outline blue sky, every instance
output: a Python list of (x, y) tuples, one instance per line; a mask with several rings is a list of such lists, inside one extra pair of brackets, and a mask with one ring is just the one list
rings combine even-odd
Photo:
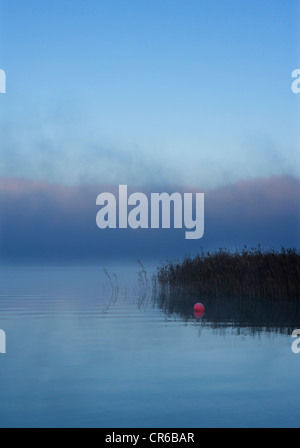
[(0, 65), (7, 73), (7, 94), (0, 97), (1, 131), (0, 176), (44, 180), (60, 184), (75, 185), (87, 183), (146, 185), (175, 185), (213, 188), (243, 180), (284, 175), (299, 177), (299, 137), (300, 97), (291, 93), (291, 72), (300, 66), (299, 2), (294, 0), (209, 1), (199, 0), (79, 0), (1, 0)]

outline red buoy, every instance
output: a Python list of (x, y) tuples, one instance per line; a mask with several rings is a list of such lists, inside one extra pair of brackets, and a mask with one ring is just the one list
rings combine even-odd
[(196, 303), (194, 307), (194, 313), (195, 317), (200, 318), (204, 316), (205, 312), (205, 308), (203, 304), (201, 303)]

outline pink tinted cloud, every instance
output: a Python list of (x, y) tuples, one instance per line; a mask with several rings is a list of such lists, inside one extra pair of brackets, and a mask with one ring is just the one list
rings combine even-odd
[[(186, 242), (182, 232), (149, 231), (125, 232), (121, 230), (102, 232), (97, 229), (96, 222), (97, 207), (96, 198), (102, 192), (118, 193), (118, 186), (98, 185), (72, 186), (55, 185), (46, 182), (17, 179), (0, 178), (0, 252), (5, 260), (32, 256), (49, 257), (104, 257), (129, 255), (140, 258), (149, 255), (157, 257), (181, 256), (194, 250), (198, 251), (200, 247), (212, 248), (217, 247), (239, 247), (245, 244), (256, 245), (260, 243), (269, 247), (299, 247), (299, 226), (300, 180), (289, 177), (273, 177), (268, 179), (254, 179), (206, 191), (205, 208), (205, 234), (203, 239), (195, 242)], [(144, 188), (129, 187), (130, 192), (139, 191), (149, 195), (152, 192), (186, 192), (191, 191), (202, 192), (202, 189), (158, 188), (152, 190), (149, 186)]]
[(299, 213), (300, 193), (300, 180), (295, 178), (278, 176), (265, 179), (256, 179), (244, 181), (208, 192), (208, 196), (211, 200), (208, 206), (213, 211), (221, 214), (227, 210), (235, 214), (237, 218), (261, 219), (267, 216), (270, 218), (279, 214), (284, 215), (292, 213)]
[[(268, 214), (268, 215), (280, 212), (285, 213), (300, 210), (300, 180), (296, 178), (285, 176), (275, 176), (267, 179), (256, 179), (244, 181), (205, 191), (206, 195), (206, 208), (208, 212), (219, 215), (229, 211), (239, 216), (259, 217)], [(4, 178), (0, 178), (0, 195), (17, 199), (25, 196), (29, 202), (31, 198), (42, 197), (56, 203), (59, 208), (68, 209), (84, 209), (87, 202), (95, 202), (97, 194), (107, 191), (110, 191), (116, 194), (118, 190), (117, 186), (104, 185), (78, 186), (67, 186), (55, 184), (51, 184), (43, 181), (34, 181), (22, 179)], [(188, 188), (186, 191), (204, 191), (197, 188)], [(136, 189), (131, 186), (130, 191), (143, 191), (143, 188)], [(148, 186), (144, 191), (149, 194), (150, 190)], [(155, 187), (155, 192), (160, 190)], [(165, 191), (164, 187), (160, 191)], [(181, 192), (185, 191), (182, 187)]]

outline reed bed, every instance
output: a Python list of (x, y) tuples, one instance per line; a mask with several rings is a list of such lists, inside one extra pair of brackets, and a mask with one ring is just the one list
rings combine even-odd
[(194, 257), (187, 257), (181, 262), (170, 262), (159, 268), (154, 279), (160, 287), (175, 291), (185, 291), (189, 290), (197, 294), (198, 300), (219, 298), (223, 300), (227, 298), (248, 301), (262, 300), (269, 301), (279, 300), (284, 301), (300, 301), (300, 253), (295, 249), (283, 249), (279, 251), (272, 250), (264, 251), (260, 247), (248, 249), (246, 246), (243, 250), (232, 252), (224, 249), (214, 252), (201, 253)]

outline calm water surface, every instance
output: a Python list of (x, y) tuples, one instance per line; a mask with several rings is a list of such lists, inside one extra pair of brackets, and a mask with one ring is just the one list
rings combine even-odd
[(154, 302), (145, 282), (138, 283), (138, 269), (136, 265), (108, 269), (112, 284), (99, 267), (69, 268), (0, 268), (0, 326), (7, 334), (7, 355), (0, 355), (0, 427), (238, 427), (299, 427), (300, 403), (300, 356), (291, 352), (292, 339), (289, 332), (244, 327), (240, 329), (227, 321), (217, 327), (205, 319), (199, 320), (194, 318), (192, 309), (184, 314), (167, 312), (159, 308)]

